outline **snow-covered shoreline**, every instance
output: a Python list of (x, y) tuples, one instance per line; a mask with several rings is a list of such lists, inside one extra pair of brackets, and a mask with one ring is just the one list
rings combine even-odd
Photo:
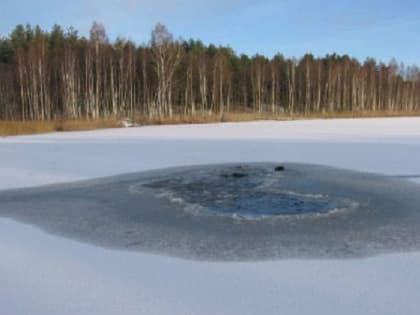
[(259, 122), (194, 125), (152, 126), (146, 127), (102, 130), (0, 138), (0, 189), (36, 186), (46, 184), (65, 182), (182, 165), (236, 162), (299, 162), (326, 165), (369, 172), (393, 175), (420, 174), (420, 165), (414, 161), (420, 154), (420, 118), (386, 118), (382, 119), (355, 119), (321, 120), (274, 122), (269, 121)]
[[(35, 228), (0, 218), (0, 314), (28, 314), (35, 315), (62, 314), (280, 314), (417, 314), (420, 304), (420, 253), (395, 254), (355, 260), (287, 260), (252, 263), (214, 263), (186, 261), (168, 257), (109, 250), (49, 235)], [(266, 161), (314, 163), (389, 175), (420, 175), (420, 118), (393, 118), (391, 119), (324, 120), (197, 125), (161, 126), (0, 138), (0, 189), (24, 187), (85, 179), (180, 165), (234, 162)]]

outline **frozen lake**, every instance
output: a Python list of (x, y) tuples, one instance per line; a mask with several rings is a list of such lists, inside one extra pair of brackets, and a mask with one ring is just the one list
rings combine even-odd
[[(37, 228), (4, 218), (0, 219), (0, 309), (7, 314), (254, 314), (417, 314), (420, 300), (420, 255), (412, 245), (417, 245), (417, 217), (413, 207), (417, 199), (416, 186), (407, 182), (420, 174), (420, 118), (397, 118), (392, 119), (326, 120), (149, 127), (4, 138), (0, 140), (0, 189), (10, 189), (69, 182), (170, 167), (218, 163), (287, 162), (326, 165), (341, 169), (385, 175), (386, 188), (361, 180), (367, 187), (354, 185), (354, 190), (368, 191), (387, 206), (385, 221), (366, 220), (362, 217), (341, 217), (340, 231), (347, 230), (347, 250), (353, 248), (386, 254), (367, 258), (336, 259), (347, 255), (314, 256), (310, 259), (296, 259), (304, 255), (289, 255), (287, 260), (216, 262), (188, 260), (133, 251), (106, 249), (103, 244), (80, 237), (81, 242), (48, 234)], [(134, 192), (142, 194), (144, 188), (162, 191), (171, 187), (153, 178), (143, 187), (134, 186)], [(168, 241), (178, 242), (178, 247), (164, 246), (176, 249), (189, 248), (188, 238), (178, 239), (172, 226), (167, 226)], [(236, 218), (230, 217), (231, 222), (262, 222), (249, 220), (249, 206), (233, 203), (232, 208), (245, 211)], [(52, 226), (43, 226), (51, 217), (30, 219), (14, 218), (57, 233)], [(326, 209), (336, 201), (328, 199), (326, 204), (312, 199), (313, 203), (302, 210)], [(109, 217), (103, 216), (94, 229), (96, 235), (107, 235), (105, 227)], [(213, 234), (205, 233), (207, 226), (199, 225), (195, 235), (210, 242)], [(61, 227), (84, 229), (82, 216), (73, 226), (63, 219)], [(183, 190), (174, 193), (188, 202), (192, 197)], [(339, 243), (338, 234), (324, 235), (325, 240)], [(104, 202), (112, 209), (112, 194), (104, 193)], [(221, 212), (217, 205), (204, 202), (204, 206), (215, 212)], [(35, 207), (42, 208), (42, 200), (35, 201), (32, 197), (27, 200)], [(31, 190), (16, 192), (1, 192), (3, 197), (9, 194), (28, 194)], [(94, 185), (84, 191), (81, 187), (74, 190), (74, 194), (88, 193)], [(244, 243), (252, 250), (253, 243), (263, 240), (256, 238)], [(23, 198), (11, 198), (10, 202), (22, 202)], [(366, 234), (369, 228), (373, 228), (378, 233)], [(308, 242), (318, 243), (312, 234)], [(334, 225), (326, 228), (334, 234)], [(172, 253), (150, 250), (164, 255)], [(368, 219), (376, 218), (374, 210)], [(314, 233), (319, 225), (311, 225)], [(56, 197), (62, 206), (63, 198)], [(222, 213), (218, 218), (227, 219)], [(315, 246), (314, 253), (321, 253)], [(92, 209), (99, 206), (93, 202)], [(50, 204), (43, 209), (52, 209)], [(55, 200), (46, 198), (47, 203)]]

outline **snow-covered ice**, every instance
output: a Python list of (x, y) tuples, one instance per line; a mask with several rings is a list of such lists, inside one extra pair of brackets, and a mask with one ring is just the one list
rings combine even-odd
[[(336, 260), (284, 260), (260, 262), (197, 262), (162, 256), (105, 249), (46, 234), (36, 228), (2, 218), (0, 224), (0, 314), (43, 314), (281, 314), (417, 314), (420, 307), (420, 253), (402, 253), (362, 259)], [(35, 186), (182, 165), (236, 162), (269, 161), (314, 163), (380, 174), (404, 176), (420, 182), (420, 118), (395, 118), (390, 119), (326, 120), (146, 127), (1, 138), (0, 143), (0, 189)]]

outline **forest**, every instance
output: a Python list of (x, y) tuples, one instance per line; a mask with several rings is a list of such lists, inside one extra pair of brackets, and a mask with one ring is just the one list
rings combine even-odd
[(31, 120), (94, 119), (112, 117), (171, 117), (175, 115), (223, 115), (230, 112), (281, 114), (339, 113), (348, 112), (368, 113), (383, 112), (415, 112), (420, 110), (420, 70), (415, 66), (405, 66), (392, 59), (387, 65), (372, 58), (361, 61), (346, 55), (331, 54), (321, 58), (308, 54), (300, 58), (286, 58), (280, 53), (271, 58), (260, 55), (248, 56), (244, 54), (239, 55), (230, 47), (203, 44), (201, 40), (190, 40), (176, 39), (163, 24), (156, 24), (146, 44), (139, 45), (122, 37), (110, 42), (103, 24), (93, 22), (88, 38), (80, 36), (74, 28), (65, 29), (56, 24), (49, 32), (37, 26), (17, 25), (9, 35), (0, 38), (0, 120)]

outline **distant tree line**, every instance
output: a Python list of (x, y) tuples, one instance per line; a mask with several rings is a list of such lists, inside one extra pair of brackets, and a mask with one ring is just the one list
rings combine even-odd
[(346, 55), (342, 56), (334, 54), (319, 59), (308, 53), (299, 60), (286, 58), (279, 54), (270, 59), (260, 55), (251, 56), (237, 55), (231, 48), (204, 44), (197, 40), (175, 40), (163, 24), (158, 24), (153, 30), (148, 44), (138, 46), (133, 42), (119, 38), (110, 43), (103, 25), (94, 22), (88, 38), (82, 37), (72, 28), (64, 30), (56, 24), (49, 33), (38, 27), (18, 25), (8, 37), (0, 38), (0, 119), (42, 120), (51, 119), (69, 119), (111, 117), (133, 117), (138, 115), (163, 118), (179, 114), (193, 115), (222, 114), (231, 111), (267, 113), (302, 113), (372, 112), (387, 111), (411, 112), (420, 110), (420, 70), (416, 67), (406, 67), (393, 61), (388, 64), (379, 63), (372, 59), (361, 62)]

